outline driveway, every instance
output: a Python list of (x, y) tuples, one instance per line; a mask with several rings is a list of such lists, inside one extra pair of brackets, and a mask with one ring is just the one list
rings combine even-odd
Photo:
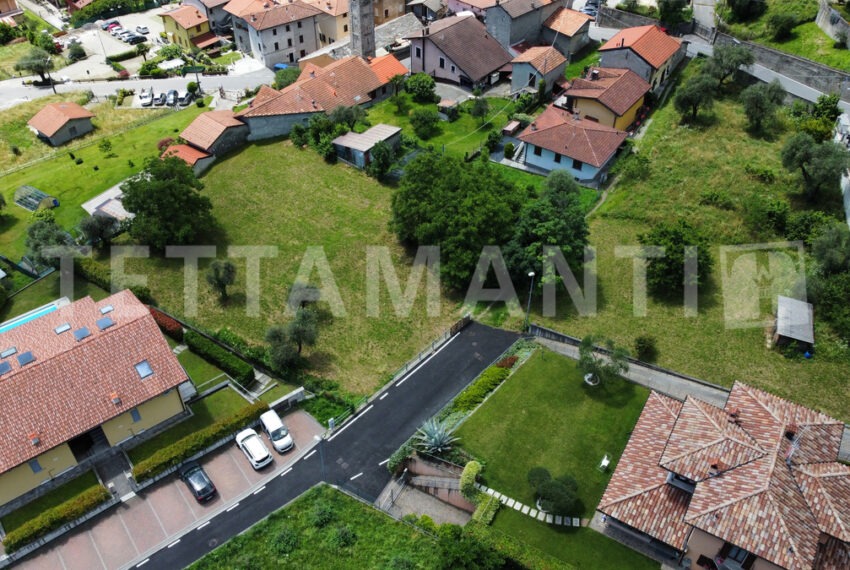
[(19, 568), (81, 570), (112, 569), (124, 566), (151, 549), (169, 544), (177, 536), (191, 528), (203, 525), (205, 520), (226, 509), (263, 480), (284, 471), (315, 443), (314, 437), (325, 431), (307, 412), (297, 411), (283, 417), (295, 440), (296, 448), (283, 455), (273, 452), (274, 464), (258, 472), (253, 470), (242, 453), (233, 445), (227, 445), (204, 459), (201, 463), (218, 489), (218, 496), (206, 504), (198, 504), (183, 483), (175, 476), (167, 478), (87, 524), (75, 529), (64, 538), (40, 550), (19, 564)]

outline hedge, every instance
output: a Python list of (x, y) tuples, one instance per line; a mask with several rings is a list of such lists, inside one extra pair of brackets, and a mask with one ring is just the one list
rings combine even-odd
[(163, 333), (168, 335), (173, 339), (179, 342), (183, 342), (183, 338), (184, 334), (182, 325), (177, 321), (154, 307), (149, 307), (149, 310), (155, 321)]
[(524, 543), (513, 537), (487, 526), (481, 522), (473, 520), (464, 526), (464, 531), (470, 536), (495, 550), (520, 567), (538, 570), (573, 570), (574, 566), (568, 564), (558, 559)]
[(462, 495), (467, 499), (474, 502), (480, 492), (475, 485), (478, 476), (483, 468), (478, 461), (468, 461), (464, 467), (460, 479), (460, 490)]
[(7, 553), (13, 552), (58, 528), (81, 517), (99, 505), (110, 499), (111, 495), (104, 486), (98, 485), (59, 505), (45, 511), (16, 529), (8, 533), (3, 541), (4, 548)]
[(486, 525), (490, 525), (495, 517), (500, 508), (502, 503), (495, 496), (482, 493), (477, 499), (477, 507), (472, 515), (472, 519)]
[(193, 352), (216, 365), (228, 374), (238, 383), (247, 388), (254, 380), (254, 371), (252, 366), (209, 339), (194, 331), (190, 330), (184, 334), (184, 341)]
[(390, 473), (396, 473), (406, 457), (412, 454), (415, 448), (414, 447), (413, 438), (406, 441), (402, 446), (391, 455), (386, 465)]
[(269, 409), (267, 404), (263, 402), (257, 402), (246, 407), (227, 418), (222, 419), (203, 429), (188, 435), (172, 444), (157, 451), (149, 457), (141, 461), (133, 467), (133, 476), (137, 482), (154, 477), (170, 468), (178, 465), (188, 458), (205, 449), (217, 441), (231, 434), (258, 419), (260, 415)]
[(458, 411), (471, 411), (486, 398), (486, 396), (507, 378), (510, 373), (510, 369), (491, 366), (484, 371), (480, 376), (457, 397), (452, 405), (453, 410)]
[(107, 62), (119, 62), (134, 58), (139, 55), (137, 51), (133, 49), (113, 55), (107, 57)]
[[(74, 270), (77, 275), (90, 282), (107, 291), (112, 291), (112, 282), (111, 269), (107, 266), (89, 257), (74, 257)], [(147, 287), (141, 286), (132, 286), (128, 288), (141, 302), (148, 304), (153, 304), (154, 300), (150, 291)]]

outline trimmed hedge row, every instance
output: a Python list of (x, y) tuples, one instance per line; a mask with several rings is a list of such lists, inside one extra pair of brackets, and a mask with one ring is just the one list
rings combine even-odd
[(477, 507), (472, 515), (472, 519), (486, 525), (490, 525), (495, 517), (500, 508), (502, 503), (494, 495), (480, 494), (477, 498)]
[[(112, 291), (112, 280), (111, 269), (107, 266), (89, 257), (74, 257), (74, 270), (77, 275), (90, 282), (107, 291)], [(154, 300), (148, 287), (140, 286), (132, 286), (127, 288), (142, 302), (146, 304), (154, 304)]]
[(13, 552), (69, 522), (76, 520), (107, 500), (111, 497), (109, 491), (102, 485), (98, 485), (63, 503), (45, 511), (16, 529), (8, 533), (2, 543), (7, 553)]
[(513, 537), (496, 530), (480, 522), (473, 520), (464, 526), (464, 531), (481, 543), (489, 546), (504, 556), (511, 562), (521, 567), (538, 570), (574, 570), (574, 567), (518, 540)]
[(184, 333), (184, 341), (193, 352), (216, 365), (232, 377), (237, 382), (246, 388), (254, 381), (254, 371), (252, 366), (210, 340), (195, 331), (190, 330)]
[(134, 58), (139, 55), (137, 51), (133, 49), (113, 55), (107, 57), (107, 62), (119, 62)]
[(203, 429), (195, 432), (156, 452), (133, 467), (133, 476), (137, 482), (156, 476), (170, 468), (178, 465), (188, 458), (203, 450), (217, 441), (231, 434), (258, 419), (260, 415), (269, 409), (267, 404), (263, 402), (257, 402), (246, 407), (227, 418), (222, 419)]
[(467, 387), (455, 400), (452, 406), (454, 411), (462, 411), (466, 412), (471, 411), (486, 398), (486, 396), (507, 378), (510, 373), (510, 369), (495, 366), (491, 366), (484, 371), (473, 384)]
[(162, 332), (178, 342), (183, 342), (184, 333), (182, 325), (176, 320), (152, 306), (149, 306), (149, 311)]
[(462, 495), (469, 500), (475, 502), (480, 492), (475, 485), (478, 476), (481, 472), (482, 468), (481, 464), (477, 461), (468, 461), (464, 467), (460, 479), (460, 490)]

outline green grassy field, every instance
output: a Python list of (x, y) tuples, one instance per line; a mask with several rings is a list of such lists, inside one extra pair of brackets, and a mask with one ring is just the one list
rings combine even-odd
[(5, 516), (0, 519), (4, 530), (7, 534), (16, 529), (43, 512), (75, 497), (93, 487), (100, 485), (98, 480), (93, 471), (89, 471), (75, 478)]
[[(60, 297), (60, 281), (57, 271), (27, 288), (8, 300), (6, 304), (0, 310), (0, 321), (4, 321), (51, 302)], [(75, 277), (74, 282), (74, 299), (90, 296), (96, 301), (106, 298), (109, 293), (86, 281)]]
[[(536, 494), (527, 481), (527, 472), (534, 467), (545, 467), (554, 477), (569, 475), (577, 480), (584, 511), (575, 515), (589, 517), (593, 513), (648, 395), (648, 391), (622, 380), (595, 387), (587, 387), (573, 360), (540, 348), (478, 411), (465, 422), (457, 433), (464, 448), (486, 463), (484, 474), (487, 485), (526, 504), (534, 504)], [(611, 469), (606, 473), (596, 469), (605, 454), (612, 458)]]
[(586, 67), (598, 65), (600, 58), (598, 51), (601, 44), (597, 42), (592, 42), (574, 56), (565, 69), (565, 75), (567, 79), (572, 79), (580, 76)]
[[(229, 568), (309, 568), (317, 570), (347, 568), (410, 568), (425, 569), (440, 568), (439, 554), (434, 540), (404, 524), (394, 521), (385, 514), (325, 485), (312, 489), (287, 507), (277, 511), (245, 533), (227, 542), (189, 567), (194, 570)], [(313, 525), (311, 515), (315, 508), (322, 505), (330, 507), (333, 519), (323, 527)], [(354, 533), (353, 543), (342, 547), (337, 539), (341, 526), (350, 530)], [(283, 536), (295, 537), (289, 548), (284, 548)]]
[(758, 41), (766, 46), (812, 60), (837, 69), (845, 71), (850, 67), (850, 49), (834, 47), (834, 42), (815, 22), (811, 21), (801, 24), (794, 28), (791, 39), (783, 42), (776, 42), (769, 38), (758, 39)]
[[(178, 360), (186, 371), (195, 386), (201, 390), (211, 387), (211, 385), (205, 385), (212, 380), (221, 376), (224, 372), (201, 357), (187, 349), (181, 352), (178, 356)], [(222, 381), (226, 378), (222, 377), (218, 381)]]

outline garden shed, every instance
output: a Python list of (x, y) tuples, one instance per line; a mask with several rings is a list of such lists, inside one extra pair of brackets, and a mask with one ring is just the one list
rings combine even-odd
[(401, 141), (401, 128), (384, 124), (379, 124), (372, 127), (363, 133), (350, 132), (337, 138), (332, 141), (339, 159), (349, 163), (358, 168), (365, 168), (371, 161), (371, 151), (378, 142), (386, 142), (392, 149), (397, 149)]
[(32, 186), (26, 185), (19, 187), (15, 192), (14, 203), (32, 212), (36, 211), (40, 208), (51, 208), (56, 207), (60, 204), (57, 199)]
[(812, 304), (793, 298), (778, 295), (777, 304), (776, 321), (773, 338), (774, 343), (778, 346), (786, 346), (795, 342), (803, 350), (811, 350), (814, 344), (813, 321), (813, 308)]

